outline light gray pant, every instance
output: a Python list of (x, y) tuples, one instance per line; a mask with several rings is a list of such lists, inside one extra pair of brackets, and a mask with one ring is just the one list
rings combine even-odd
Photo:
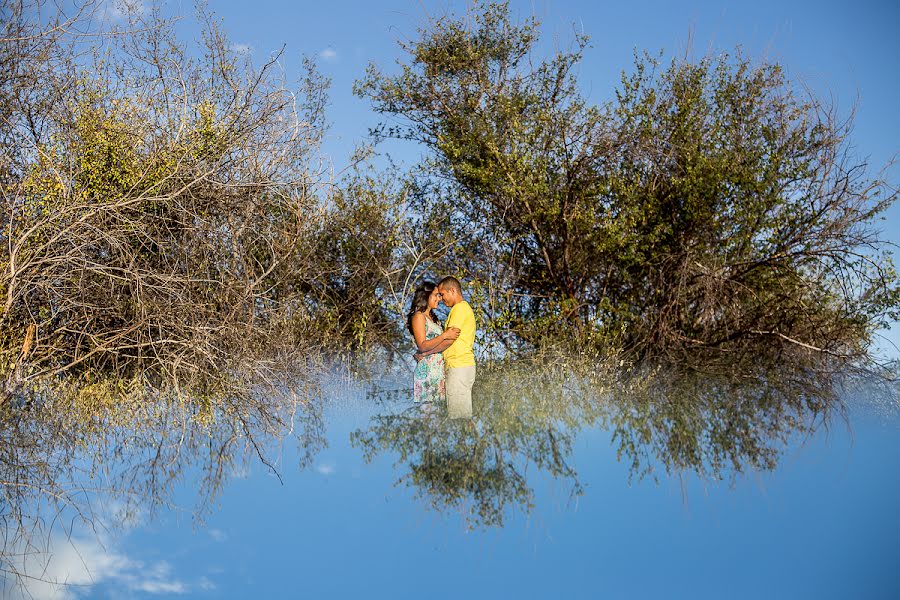
[(445, 385), (448, 405), (449, 418), (472, 418), (472, 389), (476, 375), (476, 366), (447, 368)]

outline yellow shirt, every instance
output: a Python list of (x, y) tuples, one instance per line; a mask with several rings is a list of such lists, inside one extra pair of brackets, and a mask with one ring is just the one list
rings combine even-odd
[(473, 310), (466, 301), (460, 301), (451, 308), (445, 327), (457, 327), (461, 330), (459, 336), (452, 345), (443, 351), (443, 356), (446, 368), (453, 368), (475, 366), (475, 362), (473, 348), (475, 336), (476, 323)]

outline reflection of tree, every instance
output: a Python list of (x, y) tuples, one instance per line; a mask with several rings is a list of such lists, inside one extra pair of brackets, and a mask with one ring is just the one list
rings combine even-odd
[(641, 477), (662, 466), (668, 474), (689, 471), (710, 479), (733, 478), (747, 470), (773, 470), (790, 437), (812, 434), (840, 405), (836, 391), (838, 376), (787, 361), (759, 366), (738, 373), (710, 373), (686, 372), (670, 369), (635, 374), (618, 389), (611, 407), (608, 422), (619, 457), (628, 461), (633, 475)]
[[(552, 393), (561, 396), (565, 390), (560, 386), (550, 385), (541, 387), (523, 379), (517, 369), (486, 371), (480, 374), (474, 396), (474, 420), (449, 419), (442, 406), (424, 414), (417, 407), (376, 416), (367, 429), (354, 432), (351, 441), (363, 451), (368, 462), (381, 453), (392, 452), (398, 455), (397, 466), (404, 471), (397, 483), (411, 487), (435, 510), (459, 509), (470, 526), (501, 526), (509, 509), (518, 508), (528, 513), (532, 507), (534, 494), (527, 477), (534, 476), (531, 466), (538, 471), (570, 482), (573, 494), (581, 494), (581, 488), (575, 471), (568, 463), (575, 429), (567, 426), (567, 414), (548, 412), (547, 408), (560, 406), (562, 398), (551, 398)], [(549, 372), (543, 375), (549, 381)]]
[(633, 477), (641, 478), (661, 469), (668, 474), (690, 472), (712, 480), (735, 477), (747, 470), (772, 470), (791, 437), (812, 434), (840, 406), (836, 392), (838, 376), (783, 359), (728, 373), (701, 373), (670, 368), (636, 368), (624, 372), (583, 363), (521, 364), (481, 369), (474, 394), (475, 418), (471, 421), (450, 420), (440, 408), (427, 415), (415, 408), (376, 415), (367, 429), (354, 432), (352, 439), (369, 461), (381, 453), (395, 453), (400, 484), (410, 487), (435, 510), (460, 509), (470, 526), (501, 526), (508, 511), (517, 508), (527, 512), (534, 508), (533, 479), (538, 472), (571, 482), (573, 493), (582, 493), (577, 473), (570, 463), (573, 442), (580, 429), (595, 426), (610, 430), (618, 459), (626, 462)]
[[(234, 379), (233, 389), (216, 390), (216, 408), (201, 409), (199, 399), (151, 393), (144, 388), (120, 389), (115, 395), (102, 384), (56, 387), (0, 408), (0, 536), (0, 585), (14, 583), (18, 578), (43, 579), (42, 570), (53, 538), (109, 528), (151, 516), (160, 508), (171, 507), (176, 486), (186, 483), (196, 492), (194, 517), (201, 520), (212, 507), (225, 482), (233, 475), (247, 469), (252, 461), (261, 460), (267, 467), (285, 436), (296, 438), (302, 468), (325, 443), (319, 409), (286, 378), (275, 385), (262, 388)], [(93, 394), (116, 401), (99, 409), (90, 402)]]

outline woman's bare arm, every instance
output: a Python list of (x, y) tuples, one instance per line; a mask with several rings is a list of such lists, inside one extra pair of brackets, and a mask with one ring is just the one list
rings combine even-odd
[(451, 346), (455, 340), (448, 339), (443, 341), (434, 348), (428, 351), (422, 352), (417, 352), (413, 357), (418, 361), (425, 357), (430, 355), (435, 354), (442, 352)]
[(444, 348), (448, 347), (458, 337), (460, 329), (454, 327), (446, 329), (440, 336), (430, 339), (426, 339), (426, 317), (424, 312), (418, 312), (412, 316), (412, 330), (417, 349), (419, 353), (433, 353), (434, 349), (443, 343), (447, 342)]

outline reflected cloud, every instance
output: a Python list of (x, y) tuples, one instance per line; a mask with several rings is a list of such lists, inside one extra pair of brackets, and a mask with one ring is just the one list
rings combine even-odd
[(102, 540), (85, 537), (69, 538), (55, 537), (50, 540), (45, 552), (30, 552), (16, 555), (21, 563), (12, 566), (23, 576), (17, 585), (10, 581), (5, 582), (3, 590), (4, 598), (14, 599), (55, 600), (71, 600), (83, 596), (99, 585), (108, 584), (124, 590), (154, 594), (188, 594), (192, 588), (187, 583), (173, 576), (171, 565), (165, 561), (159, 561), (148, 565), (141, 561), (132, 559)]
[(325, 476), (329, 476), (335, 473), (336, 469), (334, 463), (328, 462), (324, 463), (320, 463), (314, 468), (317, 472)]
[(217, 529), (210, 529), (208, 533), (213, 540), (218, 543), (223, 543), (228, 539), (228, 535), (224, 531)]
[(190, 587), (182, 581), (172, 578), (171, 567), (166, 561), (160, 561), (146, 570), (138, 563), (141, 572), (140, 576), (129, 572), (120, 575), (116, 578), (127, 584), (128, 590), (145, 592), (153, 594), (187, 594)]
[(197, 586), (199, 590), (207, 591), (211, 591), (217, 589), (217, 587), (215, 583), (205, 576), (202, 576), (198, 582)]

